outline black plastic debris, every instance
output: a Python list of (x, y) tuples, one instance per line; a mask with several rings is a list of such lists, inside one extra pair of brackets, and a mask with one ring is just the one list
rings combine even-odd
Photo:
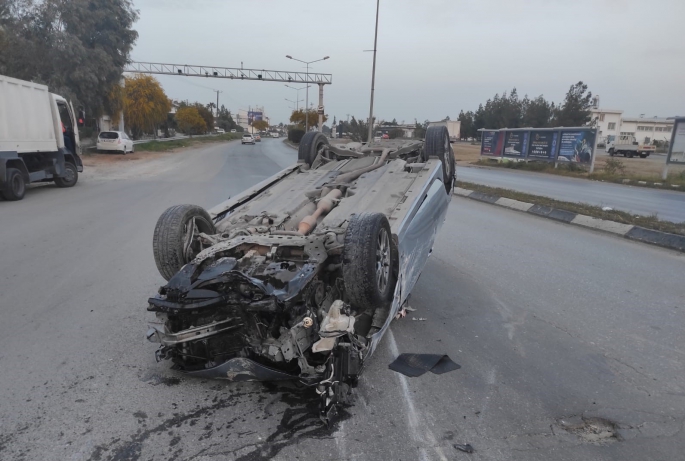
[(429, 370), (435, 374), (443, 374), (461, 368), (461, 366), (452, 361), (447, 355), (431, 354), (415, 354), (403, 353), (398, 356), (396, 360), (389, 365), (390, 369), (409, 377), (417, 377), (422, 375)]
[(459, 450), (470, 454), (475, 452), (473, 451), (475, 451), (473, 447), (469, 444), (454, 444), (454, 448), (458, 449)]

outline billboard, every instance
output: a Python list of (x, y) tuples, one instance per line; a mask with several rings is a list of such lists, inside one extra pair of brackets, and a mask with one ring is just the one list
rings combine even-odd
[(558, 142), (559, 133), (556, 131), (530, 131), (530, 145), (527, 157), (531, 159), (540, 160), (554, 161), (555, 159)]
[(570, 130), (566, 131), (562, 130), (560, 136), (560, 146), (557, 161), (566, 161), (580, 163), (590, 163), (592, 159), (595, 140), (595, 131), (591, 130)]
[(507, 131), (506, 134), (503, 153), (504, 157), (517, 158), (525, 158), (528, 147), (529, 133), (528, 131)]
[(248, 124), (252, 126), (253, 121), (258, 121), (263, 119), (263, 112), (259, 111), (248, 111)]
[(685, 163), (685, 118), (677, 118), (674, 123), (673, 131), (667, 158), (667, 164), (673, 163), (677, 163), (681, 164)]
[(489, 131), (482, 131), (481, 155), (494, 156), (500, 156), (503, 150), (504, 132), (496, 131), (493, 130)]

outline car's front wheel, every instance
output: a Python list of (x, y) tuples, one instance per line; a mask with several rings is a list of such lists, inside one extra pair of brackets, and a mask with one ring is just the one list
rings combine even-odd
[(371, 311), (388, 306), (392, 299), (395, 288), (395, 276), (396, 254), (392, 247), (392, 239), (390, 227), (387, 218), (381, 213), (364, 212), (352, 216), (345, 234), (342, 269), (345, 288), (350, 303), (358, 312)]
[(212, 235), (216, 233), (214, 224), (206, 210), (199, 206), (193, 205), (177, 205), (169, 208), (160, 216), (155, 227), (153, 237), (153, 251), (155, 262), (162, 277), (169, 280), (186, 264), (195, 258), (202, 248), (196, 237), (201, 233)]

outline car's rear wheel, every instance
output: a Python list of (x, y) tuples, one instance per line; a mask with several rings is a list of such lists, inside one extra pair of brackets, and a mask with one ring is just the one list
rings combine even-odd
[(298, 150), (298, 160), (303, 162), (310, 166), (312, 165), (317, 156), (329, 143), (326, 137), (320, 132), (312, 131), (305, 134), (301, 139)]
[(177, 205), (169, 208), (160, 216), (155, 227), (153, 237), (153, 251), (155, 262), (160, 273), (167, 281), (172, 278), (182, 267), (193, 259), (202, 249), (201, 245), (196, 238), (199, 233), (211, 235), (216, 233), (215, 227), (207, 211), (197, 205)]
[(7, 168), (6, 173), (7, 182), (3, 191), (2, 192), (2, 196), (9, 201), (16, 201), (21, 200), (24, 198), (26, 187), (25, 181), (21, 171), (15, 168)]
[(78, 179), (78, 172), (76, 167), (73, 163), (69, 162), (65, 162), (65, 170), (64, 177), (57, 177), (54, 181), (57, 186), (65, 188), (68, 187), (73, 187), (77, 183)]
[(392, 243), (391, 231), (387, 218), (383, 214), (366, 212), (353, 215), (346, 230), (342, 266), (344, 283), (349, 303), (359, 312), (370, 311), (387, 306), (391, 302), (395, 287), (395, 274), (396, 254), (391, 247)]
[(441, 160), (443, 172), (443, 181), (447, 192), (451, 193), (454, 185), (455, 171), (456, 168), (454, 155), (450, 144), (448, 128), (444, 126), (430, 126), (426, 131), (424, 151), (424, 160), (434, 156)]

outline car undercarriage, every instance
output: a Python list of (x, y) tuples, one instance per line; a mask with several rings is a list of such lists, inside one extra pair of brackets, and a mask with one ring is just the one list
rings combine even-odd
[(369, 145), (353, 144), (342, 147), (330, 146), (321, 133), (308, 133), (300, 144), (298, 163), (208, 211), (193, 205), (171, 206), (158, 220), (153, 240), (157, 268), (168, 281), (149, 302), (148, 311), (155, 313), (146, 337), (160, 344), (156, 360), (171, 359), (175, 368), (190, 375), (239, 381), (295, 380), (315, 388), (321, 399), (320, 417), (328, 423), (338, 404), (344, 404), (364, 367), (364, 363), (406, 300), (424, 264), (445, 214), (454, 179), (454, 159), (445, 130), (433, 130), (433, 141), (384, 141)]

